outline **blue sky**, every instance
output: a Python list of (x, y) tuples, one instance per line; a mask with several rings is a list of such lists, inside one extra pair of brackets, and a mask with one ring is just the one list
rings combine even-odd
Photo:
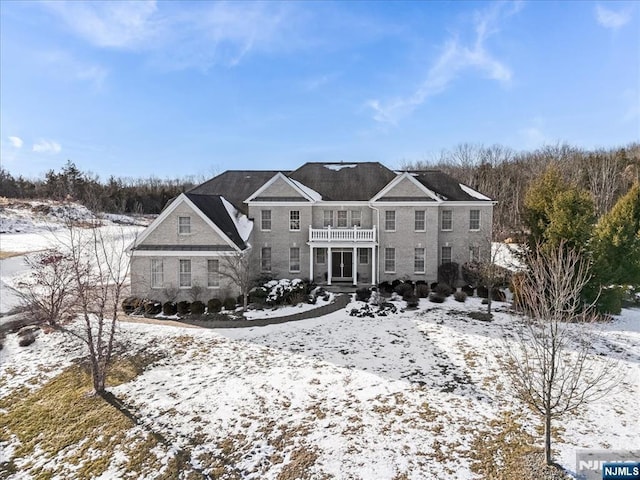
[(87, 2), (16, 2), (0, 1), (0, 142), (2, 166), (15, 175), (38, 176), (71, 160), (81, 169), (106, 177), (211, 175), (228, 169), (293, 169), (307, 161), (379, 161), (393, 168), (405, 161), (423, 160), (463, 142), (505, 145), (520, 151), (563, 141), (584, 148), (621, 146), (640, 139), (640, 2), (317, 2)]

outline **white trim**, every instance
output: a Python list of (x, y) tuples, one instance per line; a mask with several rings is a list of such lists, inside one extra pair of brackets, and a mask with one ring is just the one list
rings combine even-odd
[[(178, 257), (176, 256), (186, 257), (221, 256), (219, 257), (234, 256), (239, 253), (236, 251), (189, 251), (181, 250), (177, 251), (167, 250), (134, 250), (131, 256), (138, 257)], [(248, 248), (241, 253), (248, 252)]]
[[(316, 203), (316, 200), (309, 195), (303, 188), (301, 188), (295, 183), (281, 172), (278, 173), (247, 198), (243, 203), (248, 203), (252, 201), (256, 197), (257, 197), (279, 179), (281, 179), (297, 192), (311, 203)], [(311, 190), (309, 187), (303, 186), (308, 189)], [(288, 203), (286, 202), (278, 202), (281, 203)]]
[(211, 227), (223, 240), (237, 252), (242, 251), (225, 233), (221, 231), (217, 225), (210, 219), (183, 193), (182, 193), (145, 229), (142, 233), (127, 249), (129, 251), (139, 245), (164, 221), (170, 216), (177, 207), (183, 203), (185, 203), (198, 215), (203, 219), (205, 223)]
[(494, 206), (499, 202), (493, 201), (489, 202), (489, 201), (443, 201), (439, 205), (443, 207), (448, 206), (472, 207), (490, 207)]
[[(415, 186), (425, 193), (426, 196), (432, 198), (435, 202), (440, 203), (444, 200), (434, 192), (428, 188), (423, 185), (407, 172), (402, 172), (404, 173), (398, 175), (370, 200), (372, 202), (378, 202), (380, 198), (384, 197), (391, 190), (401, 182), (405, 179), (407, 179), (412, 182)], [(416, 203), (414, 202), (405, 202), (408, 203)]]

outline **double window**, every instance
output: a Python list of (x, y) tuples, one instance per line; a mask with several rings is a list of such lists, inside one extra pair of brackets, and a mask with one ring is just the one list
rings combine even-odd
[(291, 212), (290, 210), (289, 221), (289, 229), (292, 231), (299, 231), (300, 229), (300, 211), (298, 211), (292, 210)]
[(220, 286), (219, 260), (215, 259), (211, 259), (207, 261), (207, 286), (210, 288), (216, 288)]
[(269, 272), (272, 270), (271, 249), (270, 247), (263, 247), (261, 250), (261, 270), (264, 272)]
[(384, 255), (384, 271), (387, 273), (395, 273), (395, 259), (396, 261), (395, 252), (395, 248), (385, 248)]
[(416, 212), (415, 210), (414, 226), (414, 230), (417, 231), (425, 231), (426, 229), (425, 216), (425, 211), (423, 210), (417, 210)]
[(266, 231), (270, 231), (272, 223), (271, 210), (262, 210), (261, 213), (261, 230)]
[(191, 277), (191, 260), (187, 259), (180, 259), (179, 262), (179, 288), (189, 288), (192, 286)]
[(425, 273), (425, 248), (414, 248), (414, 273)]
[(300, 272), (300, 247), (291, 247), (289, 254), (289, 272)]
[(480, 228), (480, 210), (470, 210), (469, 225), (469, 229), (472, 230), (479, 230)]
[(187, 216), (181, 216), (179, 217), (178, 218), (178, 233), (182, 235), (191, 233), (191, 217)]
[(396, 212), (393, 210), (389, 210), (385, 212), (385, 230), (388, 231), (395, 231), (396, 227)]
[(451, 231), (452, 229), (452, 210), (443, 210), (441, 213), (441, 229), (445, 231)]
[(163, 259), (151, 259), (151, 288), (162, 288), (164, 283), (163, 268)]

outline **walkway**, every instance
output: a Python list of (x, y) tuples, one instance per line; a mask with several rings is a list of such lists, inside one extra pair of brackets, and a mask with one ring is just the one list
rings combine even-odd
[(124, 315), (119, 316), (120, 320), (138, 323), (148, 323), (188, 327), (197, 327), (213, 329), (257, 327), (303, 320), (307, 319), (320, 317), (337, 311), (346, 307), (351, 299), (350, 295), (343, 295), (337, 295), (334, 302), (314, 309), (286, 316), (251, 320), (232, 320), (224, 321), (216, 320), (210, 321), (202, 320), (167, 320), (143, 317), (132, 317)]

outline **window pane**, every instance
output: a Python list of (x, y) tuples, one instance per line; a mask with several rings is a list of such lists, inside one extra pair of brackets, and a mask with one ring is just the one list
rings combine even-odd
[(319, 264), (325, 264), (326, 262), (326, 250), (321, 248), (320, 249), (316, 249), (316, 263)]
[(179, 228), (179, 234), (187, 234), (191, 233), (190, 222), (190, 217), (179, 217), (179, 224), (178, 222)]
[(417, 273), (424, 273), (425, 269), (425, 248), (415, 248), (414, 257), (414, 271)]
[(271, 210), (262, 210), (261, 213), (261, 229), (264, 230), (271, 230)]
[(208, 260), (207, 267), (208, 269), (207, 274), (207, 279), (208, 287), (219, 287), (219, 260)]
[(452, 259), (452, 251), (451, 247), (443, 246), (442, 249), (441, 263), (450, 263)]
[(385, 248), (385, 272), (395, 272), (395, 249), (393, 248)]
[(425, 211), (415, 211), (415, 230), (417, 231), (421, 231), (425, 230)]
[(262, 271), (268, 272), (271, 271), (272, 267), (271, 262), (271, 248), (269, 247), (263, 247), (261, 250), (261, 267)]
[(385, 214), (385, 230), (390, 231), (394, 231), (395, 229), (395, 211), (386, 211)]
[(300, 270), (300, 249), (297, 247), (294, 247), (290, 248), (290, 271), (293, 272), (299, 272)]
[(331, 210), (325, 210), (323, 214), (323, 223), (324, 227), (334, 226), (333, 225), (333, 211)]
[(359, 249), (359, 263), (362, 264), (368, 264), (369, 262), (369, 250), (367, 249)]
[(161, 288), (164, 282), (163, 277), (163, 259), (151, 259), (151, 274), (152, 272), (151, 281), (151, 288)]
[(361, 211), (357, 210), (353, 210), (352, 212), (351, 210), (351, 226), (361, 227)]
[(191, 260), (179, 260), (179, 287), (191, 287)]
[(480, 227), (480, 211), (478, 210), (470, 210), (470, 221), (469, 228), (472, 230), (478, 230)]
[(300, 230), (300, 212), (298, 211), (290, 211), (290, 230)]
[(347, 227), (347, 211), (346, 211), (341, 210), (337, 212), (337, 227)]
[(441, 225), (442, 230), (452, 230), (452, 211), (450, 210), (443, 210), (442, 213), (442, 227)]

